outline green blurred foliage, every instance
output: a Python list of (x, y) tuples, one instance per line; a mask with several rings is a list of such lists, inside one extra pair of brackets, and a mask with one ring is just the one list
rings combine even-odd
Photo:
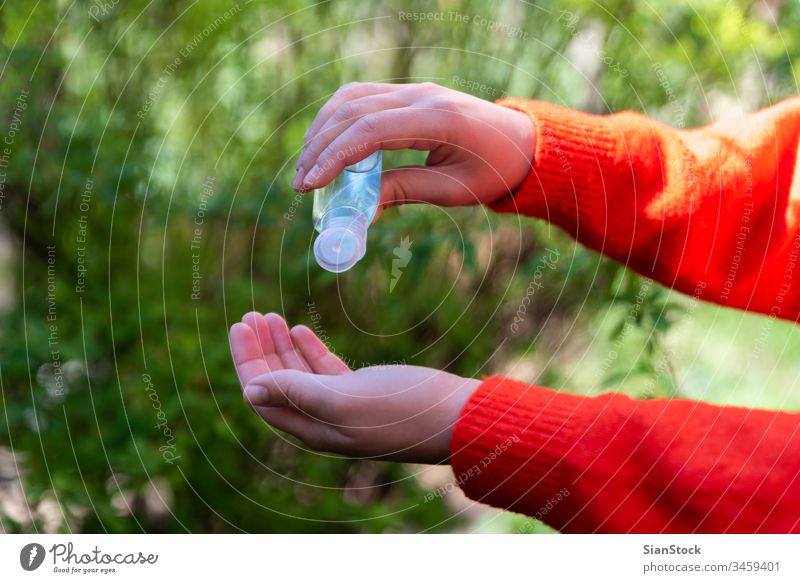
[[(127, 532), (389, 532), (464, 529), (464, 519), (438, 499), (426, 504), (413, 468), (313, 454), (266, 427), (243, 405), (229, 359), (226, 330), (248, 310), (283, 312), (291, 323), (308, 323), (356, 366), (389, 362), (420, 364), (471, 376), (500, 372), (566, 390), (577, 390), (569, 369), (596, 338), (619, 353), (582, 390), (593, 392), (645, 378), (652, 390), (632, 390), (641, 396), (681, 394), (662, 341), (686, 309), (686, 302), (584, 249), (546, 224), (522, 218), (489, 216), (481, 209), (404, 208), (387, 211), (372, 231), (366, 260), (338, 279), (310, 261), (310, 201), (289, 188), (303, 133), (318, 107), (343, 83), (351, 80), (433, 81), (490, 99), (513, 93), (601, 113), (631, 108), (686, 127), (707, 122), (726, 98), (753, 108), (797, 93), (799, 4), (789, 1), (613, 2), (378, 1), (124, 2), (6, 2), (0, 11), (2, 138), (6, 138), (22, 91), (27, 101), (9, 151), (0, 216), (14, 252), (4, 273), (14, 292), (2, 308), (0, 442), (12, 448), (25, 467), (25, 495), (32, 508), (54, 498), (62, 514), (60, 530)], [(526, 308), (521, 332), (509, 331), (536, 268), (550, 248), (559, 250), (559, 260)], [(413, 258), (389, 294), (393, 250), (409, 236)], [(470, 15), (472, 20), (416, 21), (404, 15), (434, 12)], [(23, 525), (1, 516), (3, 530), (39, 530), (42, 518)], [(387, 166), (420, 160), (417, 153), (389, 153)], [(520, 28), (515, 34), (493, 29), (475, 16)], [(193, 273), (199, 273), (199, 297), (193, 299)], [(167, 511), (153, 512), (153, 491)], [(76, 290), (81, 267), (86, 267), (84, 289)], [(53, 361), (61, 365), (64, 379), (54, 376)], [(179, 458), (168, 464), (164, 448)]]

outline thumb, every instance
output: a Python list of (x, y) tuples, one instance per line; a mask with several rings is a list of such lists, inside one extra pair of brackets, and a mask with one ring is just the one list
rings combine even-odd
[(462, 183), (453, 177), (432, 166), (401, 166), (384, 171), (381, 176), (381, 209), (403, 204), (418, 203), (426, 203), (447, 206), (453, 203), (459, 191), (463, 191), (465, 187)]
[(244, 399), (254, 406), (283, 407), (296, 409), (313, 416), (318, 415), (326, 409), (337, 392), (332, 390), (335, 383), (336, 376), (318, 375), (298, 370), (284, 369), (263, 374), (252, 379), (244, 388)]

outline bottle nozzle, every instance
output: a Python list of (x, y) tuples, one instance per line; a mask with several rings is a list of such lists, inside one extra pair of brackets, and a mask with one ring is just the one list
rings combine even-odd
[(367, 227), (365, 219), (359, 214), (352, 216), (345, 216), (323, 220), (323, 227), (314, 244), (314, 254), (319, 265), (328, 271), (335, 273), (340, 273), (348, 270), (363, 257), (366, 251), (366, 245)]

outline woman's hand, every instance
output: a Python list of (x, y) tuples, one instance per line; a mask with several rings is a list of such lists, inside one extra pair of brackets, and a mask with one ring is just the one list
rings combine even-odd
[(379, 458), (421, 463), (447, 463), (452, 430), (466, 401), (481, 382), (431, 369), (411, 366), (376, 366), (352, 371), (306, 326), (297, 326), (289, 330), (284, 320), (276, 314), (261, 315), (252, 311), (231, 328), (230, 340), (233, 359), (246, 402), (268, 423), (297, 437), (311, 448), (356, 457)]
[(381, 199), (382, 207), (414, 202), (451, 206), (489, 203), (516, 189), (529, 173), (535, 145), (535, 133), (532, 120), (528, 115), (433, 83), (409, 84), (353, 83), (342, 86), (321, 109), (306, 134), (304, 148), (299, 158), (293, 187), (299, 190), (317, 189), (329, 183), (348, 165), (358, 162), (377, 150), (415, 149), (429, 151), (426, 165), (394, 168), (383, 173)]

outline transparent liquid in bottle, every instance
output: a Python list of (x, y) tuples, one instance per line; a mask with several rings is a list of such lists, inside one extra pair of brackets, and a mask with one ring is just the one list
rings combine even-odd
[(377, 211), (380, 199), (380, 179), (382, 167), (382, 151), (377, 151), (358, 163), (346, 167), (336, 179), (326, 187), (315, 192), (312, 217), (314, 225), (319, 234), (314, 244), (314, 252), (317, 262), (322, 268), (338, 274), (349, 269), (363, 257), (366, 251), (367, 231)]

